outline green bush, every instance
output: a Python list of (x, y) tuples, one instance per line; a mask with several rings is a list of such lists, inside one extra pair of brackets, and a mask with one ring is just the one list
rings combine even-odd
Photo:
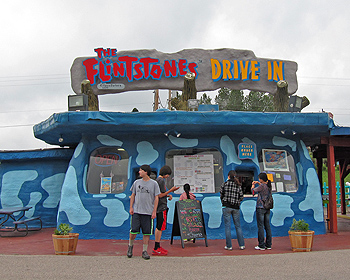
[(57, 235), (67, 235), (74, 229), (68, 225), (70, 224), (61, 223), (58, 227), (59, 228), (55, 229), (54, 234)]
[(299, 220), (297, 221), (294, 217), (293, 222), (290, 228), (290, 231), (309, 231), (309, 224), (307, 223), (302, 219), (303, 220)]

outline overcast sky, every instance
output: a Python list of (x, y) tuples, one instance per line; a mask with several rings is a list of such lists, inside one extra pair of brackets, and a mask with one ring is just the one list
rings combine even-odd
[[(45, 120), (54, 113), (67, 111), (67, 95), (74, 94), (70, 85), (70, 68), (75, 58), (83, 56), (95, 56), (94, 47), (115, 48), (119, 50), (156, 49), (162, 52), (171, 53), (193, 48), (212, 49), (222, 48), (245, 49), (253, 51), (257, 57), (295, 61), (298, 65), (297, 75), (299, 88), (296, 94), (300, 96), (307, 96), (312, 103), (302, 112), (318, 112), (322, 110), (333, 113), (336, 124), (343, 126), (350, 126), (350, 99), (349, 95), (350, 77), (349, 65), (350, 61), (349, 49), (350, 43), (350, 6), (348, 1), (343, 0), (323, 1), (296, 0), (292, 1), (276, 0), (269, 1), (207, 0), (177, 1), (139, 0), (128, 1), (122, 0), (105, 1), (77, 0), (61, 1), (18, 0), (20, 1), (3, 1), (0, 12), (1, 63), (0, 72), (0, 150), (21, 150), (53, 147), (33, 136), (33, 125)], [(153, 95), (152, 91), (144, 91), (99, 96), (100, 111), (131, 111), (135, 106), (141, 111), (152, 111)], [(161, 96), (162, 106), (166, 105), (167, 91), (162, 91)], [(209, 94), (215, 98), (215, 92)]]

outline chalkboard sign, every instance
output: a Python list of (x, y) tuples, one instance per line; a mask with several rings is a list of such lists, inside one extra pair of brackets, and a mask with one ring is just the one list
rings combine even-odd
[(180, 236), (181, 240), (182, 248), (184, 248), (184, 239), (191, 239), (204, 238), (206, 246), (208, 246), (204, 220), (202, 211), (201, 202), (197, 200), (193, 200), (187, 199), (188, 200), (177, 201), (175, 204), (175, 209), (173, 225), (171, 240), (171, 245), (173, 242), (173, 236)]

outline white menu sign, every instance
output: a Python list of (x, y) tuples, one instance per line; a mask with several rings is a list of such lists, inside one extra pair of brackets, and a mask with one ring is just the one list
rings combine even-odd
[(207, 154), (209, 155), (192, 155), (174, 156), (174, 185), (181, 188), (175, 193), (183, 193), (183, 184), (188, 183), (191, 187), (191, 192), (198, 193), (215, 193), (214, 178), (214, 174), (213, 155)]

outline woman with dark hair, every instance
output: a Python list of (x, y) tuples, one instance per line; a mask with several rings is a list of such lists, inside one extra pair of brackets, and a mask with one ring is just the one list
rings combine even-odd
[(232, 250), (231, 229), (231, 217), (232, 217), (236, 231), (237, 241), (240, 249), (243, 250), (245, 249), (245, 244), (242, 230), (240, 222), (240, 205), (244, 198), (243, 192), (241, 186), (241, 184), (236, 176), (236, 172), (232, 169), (228, 174), (228, 180), (221, 185), (220, 192), (220, 197), (222, 204), (222, 209), (225, 228), (226, 243), (225, 250)]
[(191, 192), (190, 191), (190, 186), (187, 182), (185, 185), (184, 183), (183, 189), (184, 187), (184, 191), (181, 195), (179, 199), (179, 200), (192, 199), (196, 199), (196, 196)]
[[(258, 246), (255, 247), (256, 250), (263, 250), (267, 249), (270, 250), (272, 245), (272, 237), (270, 223), (270, 210), (264, 208), (263, 200), (266, 200), (269, 195), (271, 191), (272, 185), (271, 187), (271, 182), (268, 178), (266, 173), (260, 173), (258, 177), (259, 177), (259, 181), (253, 181), (251, 187), (253, 195), (256, 193), (258, 194), (256, 206), (256, 214), (258, 230)], [(264, 229), (266, 233), (266, 241), (265, 236)]]

